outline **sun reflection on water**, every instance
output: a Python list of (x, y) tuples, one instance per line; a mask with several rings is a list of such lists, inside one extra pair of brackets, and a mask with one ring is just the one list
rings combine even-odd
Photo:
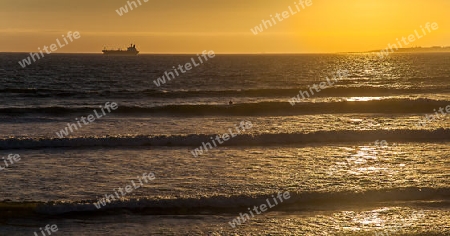
[(344, 100), (349, 101), (367, 101), (380, 100), (384, 97), (349, 97), (351, 98), (347, 98)]

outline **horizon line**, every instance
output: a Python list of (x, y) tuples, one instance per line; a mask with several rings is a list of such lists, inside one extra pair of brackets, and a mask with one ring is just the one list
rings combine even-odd
[[(256, 53), (243, 52), (241, 53), (215, 53), (215, 55), (294, 55), (317, 54), (372, 54), (378, 52), (376, 49), (371, 51), (359, 52), (278, 52)], [(162, 53), (146, 52), (140, 53), (134, 56), (143, 55), (196, 55), (200, 53), (181, 52), (183, 53), (166, 52)], [(64, 52), (56, 53), (50, 53), (53, 54), (84, 54), (105, 55), (100, 52)], [(416, 52), (402, 52), (396, 51), (392, 53), (449, 53), (450, 51), (446, 51), (440, 52), (439, 51), (423, 52), (418, 51)], [(2, 54), (8, 54), (6, 53), (15, 54), (21, 54), (40, 53), (38, 52), (0, 52)], [(108, 55), (111, 56), (122, 56), (120, 55)], [(49, 53), (45, 55), (50, 55)]]
[[(235, 52), (215, 53), (215, 55), (263, 55), (267, 54), (278, 55), (288, 54), (292, 55), (297, 54), (345, 54), (362, 53), (360, 54), (369, 53), (374, 53), (384, 50), (382, 49), (373, 49), (375, 50), (363, 51), (357, 51), (351, 52), (353, 51), (329, 52)], [(195, 55), (200, 54), (197, 52), (139, 52), (140, 55)], [(415, 46), (417, 47), (400, 48), (404, 50), (407, 49), (446, 49), (450, 49), (450, 46), (428, 46), (430, 47)], [(99, 54), (103, 55), (104, 54), (98, 51), (93, 52), (52, 52), (51, 54)], [(37, 51), (33, 52), (27, 51), (8, 51), (10, 52), (4, 51), (5, 52), (0, 51), (0, 53), (27, 53), (25, 54), (34, 53), (40, 53)], [(399, 52), (400, 49), (392, 53), (405, 53), (403, 52)]]
[[(269, 54), (329, 54), (344, 53), (342, 52), (254, 52), (256, 53), (248, 52), (231, 52), (229, 53), (215, 53), (215, 55), (257, 55), (262, 54), (260, 55)], [(139, 55), (196, 55), (200, 53), (196, 52), (139, 52), (138, 56)], [(101, 52), (53, 52), (52, 54), (98, 54), (103, 55), (103, 53)], [(0, 50), (0, 53), (18, 53), (23, 54), (23, 53), (27, 54), (32, 53), (40, 53), (38, 52), (23, 52), (25, 51), (20, 52), (14, 51), (16, 52), (1, 52)], [(46, 55), (50, 55), (50, 54), (46, 54)]]

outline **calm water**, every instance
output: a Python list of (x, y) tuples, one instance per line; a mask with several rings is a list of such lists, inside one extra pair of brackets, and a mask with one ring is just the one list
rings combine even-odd
[[(189, 62), (192, 56), (155, 55), (140, 55), (136, 57), (110, 57), (74, 54), (49, 55), (24, 69), (17, 63), (27, 54), (0, 54), (0, 158), (16, 153), (22, 158), (0, 171), (0, 235), (32, 235), (47, 224), (58, 225), (58, 235), (373, 235), (382, 233), (392, 235), (450, 235), (450, 131), (449, 114), (419, 127), (419, 122), (439, 109), (450, 105), (450, 54), (395, 54), (382, 61), (370, 54), (286, 55), (262, 55), (218, 56), (159, 87), (152, 82), (174, 66)], [(250, 207), (259, 206), (274, 194), (287, 191), (291, 198), (234, 228), (229, 223)], [(287, 101), (309, 87), (324, 81), (339, 70), (348, 70), (349, 76), (293, 106)], [(254, 126), (197, 157), (192, 156), (193, 150), (236, 127), (243, 121), (250, 121)], [(156, 178), (98, 209), (95, 205), (107, 194), (111, 195), (150, 171)], [(101, 111), (107, 102), (117, 103), (119, 107), (86, 125), (82, 123), (62, 137), (60, 131), (88, 116)], [(2, 158), (0, 167), (6, 167)]]

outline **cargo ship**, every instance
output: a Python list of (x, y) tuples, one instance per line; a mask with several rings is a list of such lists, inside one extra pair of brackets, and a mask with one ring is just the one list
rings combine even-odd
[(131, 44), (130, 47), (127, 48), (127, 50), (123, 50), (119, 48), (120, 49), (114, 50), (108, 50), (106, 49), (102, 50), (103, 54), (106, 55), (136, 55), (140, 52), (136, 49), (136, 45)]

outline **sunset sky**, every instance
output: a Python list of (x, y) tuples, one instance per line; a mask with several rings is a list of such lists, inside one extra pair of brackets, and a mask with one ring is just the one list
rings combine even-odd
[(440, 28), (416, 42), (412, 46), (431, 46), (435, 45), (450, 46), (450, 31), (450, 0), (312, 0), (313, 4), (256, 36), (249, 30), (260, 24), (262, 20), (269, 20), (271, 15), (288, 10), (289, 6), (295, 8), (294, 0), (229, 0), (225, 1), (211, 0), (150, 0), (133, 10), (120, 17), (115, 10), (126, 5), (126, 0), (105, 0), (101, 1), (81, 0), (0, 0), (0, 52), (29, 52), (45, 45), (50, 45), (69, 31), (80, 31), (81, 38), (56, 52), (93, 52), (100, 53), (104, 46), (115, 47), (124, 47), (134, 42), (142, 53), (196, 53), (206, 50), (213, 50), (217, 53), (312, 53), (362, 51), (385, 48), (388, 43), (395, 43), (397, 38), (406, 37), (428, 22), (437, 22)]

